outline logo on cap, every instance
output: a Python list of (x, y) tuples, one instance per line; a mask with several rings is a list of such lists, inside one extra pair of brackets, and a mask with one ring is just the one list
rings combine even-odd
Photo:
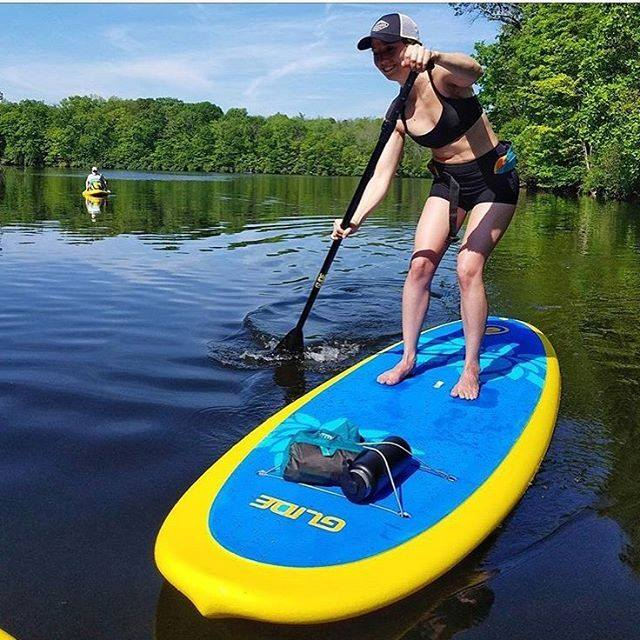
[(372, 28), (372, 32), (377, 32), (389, 27), (389, 23), (388, 23), (383, 20), (379, 20)]

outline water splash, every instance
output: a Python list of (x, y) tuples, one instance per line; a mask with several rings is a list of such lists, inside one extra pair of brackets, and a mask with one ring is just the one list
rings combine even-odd
[(369, 331), (363, 333), (363, 327), (359, 325), (357, 337), (346, 335), (331, 335), (330, 331), (332, 322), (315, 313), (309, 323), (309, 331), (305, 333), (305, 345), (302, 353), (298, 355), (277, 352), (276, 348), (282, 337), (290, 329), (291, 315), (282, 312), (281, 306), (277, 311), (272, 305), (266, 305), (247, 315), (244, 319), (242, 327), (234, 334), (221, 341), (209, 342), (208, 347), (208, 357), (222, 366), (244, 370), (255, 370), (279, 366), (294, 360), (301, 364), (305, 370), (317, 372), (334, 372), (339, 366), (355, 361), (357, 357), (370, 352), (379, 345), (387, 344), (395, 337), (384, 333), (379, 325), (368, 327)]

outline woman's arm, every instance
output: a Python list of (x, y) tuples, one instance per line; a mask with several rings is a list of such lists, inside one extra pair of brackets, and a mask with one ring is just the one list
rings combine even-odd
[(474, 59), (467, 55), (462, 53), (448, 53), (433, 51), (431, 58), (437, 65), (446, 69), (449, 73), (443, 78), (447, 83), (460, 87), (471, 87), (481, 76), (483, 72), (481, 65)]
[(411, 44), (406, 47), (403, 56), (402, 65), (421, 72), (431, 66), (437, 65), (443, 69), (442, 79), (445, 83), (462, 88), (471, 87), (480, 77), (483, 71), (481, 65), (468, 55), (460, 53), (446, 53), (428, 49), (418, 44)]
[(342, 219), (335, 220), (332, 235), (332, 239), (345, 238), (355, 233), (366, 218), (380, 203), (386, 195), (401, 158), (404, 145), (404, 126), (398, 122), (378, 161), (374, 173), (365, 189), (348, 228), (344, 231), (341, 226)]

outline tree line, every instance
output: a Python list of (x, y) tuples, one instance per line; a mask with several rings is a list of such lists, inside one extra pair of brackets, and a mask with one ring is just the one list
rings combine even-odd
[[(326, 118), (309, 119), (278, 114), (267, 117), (249, 115), (245, 109), (233, 108), (224, 113), (220, 107), (209, 102), (187, 103), (170, 98), (128, 100), (117, 98), (104, 99), (97, 96), (72, 96), (53, 106), (31, 100), (0, 104), (0, 155), (6, 163), (19, 166), (101, 167), (142, 170), (190, 171), (330, 175), (358, 175), (363, 171), (378, 135), (381, 120), (365, 118), (343, 121)], [(409, 176), (428, 175), (418, 149), (404, 157), (400, 173)]]
[[(490, 3), (454, 5), (457, 14), (483, 15), (502, 24), (496, 42), (476, 44), (476, 56), (486, 70), (479, 82), (481, 100), (500, 138), (512, 140), (518, 153), (520, 174), (527, 187), (588, 192), (608, 197), (629, 198), (640, 194), (640, 9), (639, 5), (595, 4), (519, 4)], [(354, 176), (362, 173), (378, 135), (381, 119), (370, 118), (343, 120), (276, 114), (268, 117), (249, 115), (245, 109), (233, 108), (226, 112), (211, 102), (187, 103), (171, 98), (125, 100), (116, 97), (72, 96), (53, 106), (32, 99), (14, 103), (0, 100), (0, 157), (4, 163), (22, 166), (100, 167), (142, 170), (233, 172)], [(411, 141), (407, 145), (398, 173), (403, 176), (428, 176), (425, 153)]]

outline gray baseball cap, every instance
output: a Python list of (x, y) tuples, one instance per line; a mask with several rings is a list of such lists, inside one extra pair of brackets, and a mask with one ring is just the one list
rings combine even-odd
[(369, 36), (364, 37), (358, 42), (357, 47), (360, 50), (365, 50), (371, 48), (371, 43), (372, 37), (386, 42), (394, 42), (404, 39), (411, 39), (421, 44), (418, 27), (414, 21), (406, 15), (398, 13), (394, 13), (384, 15), (376, 21), (372, 28)]

